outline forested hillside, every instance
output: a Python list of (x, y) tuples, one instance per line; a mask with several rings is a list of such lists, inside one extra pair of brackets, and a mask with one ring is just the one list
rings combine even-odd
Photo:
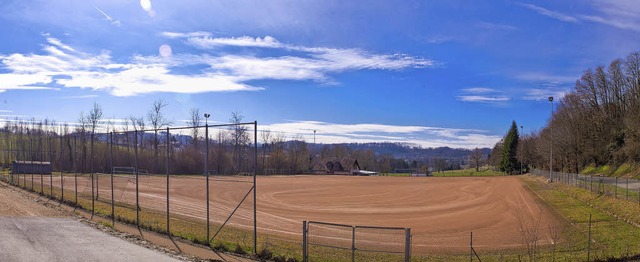
[[(613, 173), (617, 167), (622, 166), (628, 167), (633, 166), (640, 161), (640, 52), (634, 52), (623, 58), (612, 60), (608, 66), (602, 65), (586, 69), (580, 78), (576, 81), (574, 89), (563, 97), (557, 105), (552, 117), (545, 127), (538, 132), (528, 136), (522, 136), (518, 153), (518, 158), (526, 164), (539, 168), (548, 168), (551, 149), (553, 149), (553, 169), (558, 171), (575, 172), (583, 171), (587, 168), (606, 166), (611, 167), (609, 173)], [(630, 171), (620, 170), (619, 173)]]

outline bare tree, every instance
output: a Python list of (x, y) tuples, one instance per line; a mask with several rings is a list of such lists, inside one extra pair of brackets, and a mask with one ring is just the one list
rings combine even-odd
[(162, 111), (168, 105), (163, 99), (159, 99), (153, 102), (152, 108), (147, 112), (147, 118), (149, 122), (154, 130), (154, 139), (153, 143), (154, 149), (154, 171), (158, 165), (157, 163), (158, 155), (158, 146), (159, 142), (158, 137), (158, 130), (172, 123), (167, 119)]
[(90, 126), (91, 130), (91, 133), (95, 133), (96, 129), (98, 128), (103, 115), (103, 111), (101, 106), (98, 104), (94, 102), (92, 107), (87, 116), (87, 121)]
[(475, 148), (472, 152), (471, 157), (471, 161), (475, 168), (476, 172), (479, 172), (479, 168), (482, 164), (483, 157), (484, 155), (481, 149), (479, 148)]
[(233, 158), (236, 170), (241, 170), (243, 166), (244, 158), (244, 146), (249, 142), (249, 137), (247, 132), (247, 128), (241, 124), (244, 117), (240, 112), (233, 112), (229, 121), (234, 124), (231, 128), (231, 133), (233, 141)]
[(193, 139), (192, 141), (194, 145), (196, 152), (198, 149), (198, 140), (199, 130), (197, 127), (201, 125), (202, 121), (202, 116), (200, 112), (199, 108), (195, 107), (190, 109), (190, 115), (189, 126), (192, 127), (192, 133)]
[(262, 148), (263, 149), (262, 156), (262, 174), (265, 174), (265, 161), (268, 150), (269, 145), (271, 141), (271, 131), (269, 130), (265, 130), (261, 132)]
[(80, 140), (82, 152), (81, 171), (82, 173), (86, 172), (87, 147), (87, 129), (89, 125), (88, 121), (88, 117), (85, 117), (84, 112), (81, 112), (79, 117), (78, 120), (78, 125), (76, 129), (76, 131), (80, 136)]
[[(129, 116), (128, 118), (134, 130), (134, 132), (136, 131), (143, 131), (145, 128), (145, 121), (143, 117), (141, 117)], [(139, 140), (137, 140), (138, 145), (139, 144), (143, 144), (144, 133), (143, 132), (139, 132), (135, 138), (133, 139), (138, 139), (139, 136)], [(143, 147), (140, 147), (141, 153), (143, 152)]]

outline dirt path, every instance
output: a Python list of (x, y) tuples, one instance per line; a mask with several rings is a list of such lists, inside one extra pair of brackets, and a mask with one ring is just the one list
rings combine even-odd
[(0, 182), (0, 231), (3, 235), (0, 239), (0, 261), (180, 261), (167, 255), (151, 250), (97, 230), (83, 223), (60, 208), (53, 208), (58, 204), (48, 199), (12, 187)]
[(46, 198), (30, 196), (26, 197), (20, 194), (18, 190), (3, 183), (0, 183), (0, 217), (68, 217), (67, 213), (54, 209), (50, 208), (44, 205), (42, 205), (51, 201)]

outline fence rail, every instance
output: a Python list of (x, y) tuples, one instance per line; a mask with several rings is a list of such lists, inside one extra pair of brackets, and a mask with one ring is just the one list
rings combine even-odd
[(331, 252), (338, 257), (331, 257), (331, 260), (370, 261), (374, 259), (382, 258), (386, 261), (399, 260), (406, 261), (410, 261), (411, 255), (411, 228), (389, 227), (365, 226), (357, 226), (323, 222), (311, 221), (303, 221), (303, 261), (310, 261), (316, 258), (326, 256), (327, 253), (315, 254), (313, 252), (323, 252), (323, 250), (338, 250), (338, 252)]
[(640, 180), (631, 178), (606, 177), (602, 176), (570, 173), (544, 171), (535, 169), (530, 172), (534, 175), (548, 178), (552, 181), (586, 189), (594, 193), (605, 195), (618, 199), (621, 199), (640, 204)]
[[(42, 130), (24, 130), (13, 133), (6, 132), (0, 144), (0, 160), (4, 168), (10, 168), (11, 172), (4, 172), (0, 178), (12, 184), (72, 205), (84, 208), (93, 214), (99, 214), (111, 218), (113, 225), (117, 220), (171, 235), (179, 236), (203, 244), (211, 246), (222, 243), (245, 243), (244, 238), (252, 239), (252, 245), (242, 248), (257, 253), (256, 179), (257, 167), (257, 122), (168, 128), (122, 132), (94, 133), (86, 131), (62, 135)], [(232, 188), (241, 193), (224, 200), (233, 204), (233, 208), (216, 203), (215, 209), (209, 204), (219, 201), (209, 191), (228, 187), (229, 182), (243, 182)], [(216, 176), (210, 174), (211, 168), (215, 169)], [(237, 240), (241, 234), (243, 241)]]

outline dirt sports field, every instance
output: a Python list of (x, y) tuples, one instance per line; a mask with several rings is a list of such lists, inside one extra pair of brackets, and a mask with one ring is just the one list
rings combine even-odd
[[(539, 228), (544, 229), (556, 223), (550, 211), (536, 199), (517, 177), (426, 177), (382, 177), (324, 176), (270, 176), (257, 179), (258, 205), (258, 231), (300, 242), (302, 221), (307, 220), (355, 225), (411, 227), (413, 237), (413, 249), (417, 251), (423, 249), (467, 247), (469, 232), (473, 231), (476, 245), (501, 248), (522, 247), (522, 237), (520, 231), (523, 225), (530, 226), (539, 221)], [(186, 176), (172, 176), (170, 182), (170, 202), (172, 214), (199, 219), (206, 218), (205, 187), (204, 177)], [(252, 177), (212, 177), (210, 179), (210, 214), (212, 223), (222, 223), (251, 187)], [(166, 180), (164, 176), (141, 176), (139, 186), (141, 207), (166, 211)], [(115, 201), (135, 204), (135, 180), (131, 178), (115, 177)], [(253, 229), (252, 194), (229, 222), (230, 226)], [(100, 199), (110, 198), (109, 175), (103, 175), (100, 179)], [(79, 193), (90, 193), (90, 181), (88, 177), (78, 177)], [(65, 176), (65, 189), (73, 189), (73, 177)], [(541, 243), (545, 242), (546, 230), (541, 230)], [(60, 185), (59, 177), (54, 176), (53, 185)]]

